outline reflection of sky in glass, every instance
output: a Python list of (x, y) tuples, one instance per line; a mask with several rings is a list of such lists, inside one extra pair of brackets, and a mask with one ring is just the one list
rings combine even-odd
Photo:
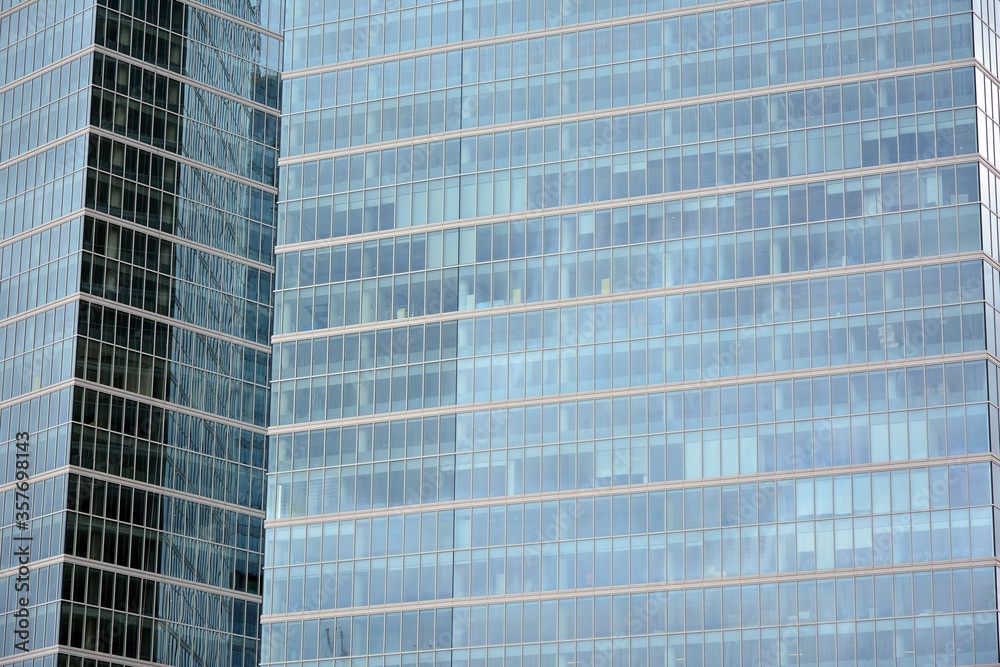
[(473, 7), (449, 2), (363, 14), (295, 1), (288, 6), (279, 212), (265, 594), (264, 664), (303, 664), (341, 656), (395, 665), (437, 660), (456, 665), (755, 664), (939, 660), (960, 665), (998, 659), (990, 452), (997, 368), (984, 354), (995, 346), (996, 243), (981, 221), (992, 209), (993, 174), (975, 161), (993, 121), (978, 100), (997, 93), (960, 60), (975, 56), (971, 34), (989, 23), (945, 5), (784, 2), (735, 7), (502, 3)]

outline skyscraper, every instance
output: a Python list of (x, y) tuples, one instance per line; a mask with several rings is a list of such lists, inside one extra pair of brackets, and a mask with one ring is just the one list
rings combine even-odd
[(349, 2), (286, 0), (285, 49), (262, 664), (267, 666), (896, 665), (997, 664), (996, 456), (1000, 453), (996, 300), (998, 293), (996, 4), (976, 0), (564, 1)]
[(142, 664), (255, 666), (259, 660), (265, 438), (272, 301), (281, 21), (279, 2), (143, 0), (0, 0), (0, 461), (0, 611), (0, 664), (28, 667), (116, 667)]

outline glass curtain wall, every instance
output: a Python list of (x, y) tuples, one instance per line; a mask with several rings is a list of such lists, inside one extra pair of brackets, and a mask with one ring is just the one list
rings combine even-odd
[(0, 0), (0, 462), (0, 627), (0, 665), (15, 667), (130, 667), (138, 664), (255, 666), (259, 663), (266, 440), (276, 206), (282, 16), (279, 2), (143, 0)]
[(271, 667), (388, 666), (985, 664), (998, 661), (995, 495), (1000, 449), (996, 303), (1000, 282), (996, 200), (997, 8), (973, 0), (844, 0), (714, 3), (683, 0), (367, 3), (287, 1), (264, 583), (262, 664)]

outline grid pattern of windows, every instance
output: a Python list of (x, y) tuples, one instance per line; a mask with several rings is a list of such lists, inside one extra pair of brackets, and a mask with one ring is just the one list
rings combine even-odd
[(354, 667), (682, 665), (967, 665), (1000, 660), (996, 558), (1000, 431), (997, 354), (1000, 238), (997, 214), (997, 8), (972, 0), (859, 0), (527, 2), (428, 1), (404, 6), (287, 0), (267, 509), (261, 664), (271, 667), (317, 667), (339, 660)]
[[(574, 402), (412, 419), (281, 435), (271, 452), (269, 514), (279, 519), (439, 502), (594, 489), (650, 483), (659, 484), (765, 474), (985, 453), (997, 444), (988, 431), (989, 413), (997, 399), (986, 399), (987, 380), (980, 362), (830, 376)], [(988, 365), (986, 375), (995, 375), (997, 368)]]
[(0, 540), (28, 549), (28, 563), (13, 545), (0, 553), (0, 600), (2, 635), (0, 639), (0, 661), (23, 657), (24, 646), (15, 630), (28, 626), (30, 650), (49, 649), (58, 643), (62, 565), (50, 563), (65, 552), (66, 513), (65, 502), (66, 467), (70, 398), (79, 304), (73, 297), (79, 292), (81, 211), (85, 195), (86, 137), (79, 133), (88, 123), (92, 56), (79, 53), (93, 41), (94, 11), (92, 0), (13, 2), (6, 0), (0, 5), (0, 204), (0, 465)]
[[(829, 128), (778, 134), (749, 139), (611, 155), (612, 143), (602, 141), (601, 157), (541, 164), (542, 150), (531, 150), (530, 160), (536, 164), (524, 167), (525, 139), (549, 137), (559, 144), (559, 132), (512, 132), (514, 147), (505, 136), (498, 158), (504, 168), (476, 174), (476, 142), (448, 141), (401, 151), (396, 163), (395, 150), (372, 154), (367, 161), (353, 160), (354, 168), (349, 172), (347, 158), (340, 158), (336, 181), (329, 181), (337, 163), (326, 161), (307, 165), (303, 173), (291, 172), (291, 179), (305, 178), (306, 194), (327, 193), (339, 182), (354, 188), (367, 188), (354, 193), (320, 197), (290, 204), (285, 210), (288, 226), (283, 241), (298, 242), (502, 214), (515, 214), (547, 208), (657, 195), (720, 185), (731, 185), (842, 169), (845, 149), (850, 167), (893, 165), (907, 161), (974, 153), (975, 112), (969, 109)], [(381, 183), (416, 181), (411, 185), (378, 188), (380, 157), (386, 160)], [(586, 123), (588, 148), (582, 154), (593, 155), (594, 123)], [(480, 147), (487, 163), (478, 169), (490, 169), (490, 136)], [(646, 128), (642, 113), (638, 116), (639, 137), (648, 131), (662, 132), (657, 126)], [(615, 125), (598, 123), (597, 133), (611, 133)], [(614, 140), (614, 151), (627, 151), (625, 139)], [(564, 137), (567, 142), (578, 142), (574, 131)], [(902, 133), (888, 140), (882, 132)], [(512, 147), (514, 167), (507, 168)], [(616, 125), (627, 137), (626, 124)]]
[(7, 342), (0, 354), (4, 381), (0, 399), (5, 401), (50, 385), (57, 384), (72, 377), (75, 345), (73, 323), (77, 317), (77, 303), (72, 303), (47, 310), (0, 328), (0, 342)]
[[(577, 163), (583, 172), (565, 184), (577, 187), (562, 203), (584, 203), (610, 198), (614, 192), (598, 189), (591, 172), (614, 173), (619, 180), (636, 170), (647, 171), (612, 189), (622, 191), (617, 197), (643, 195), (785, 177), (974, 152), (975, 136), (963, 111), (954, 134), (942, 125), (939, 137), (932, 111), (974, 104), (973, 69), (961, 69), (691, 105), (440, 141), (290, 165), (284, 175), (286, 190), (304, 194), (303, 214), (315, 205), (311, 198), (354, 190), (382, 192), (373, 186), (411, 186), (396, 191), (405, 198), (421, 181), (435, 182), (443, 176), (476, 176), (478, 181), (496, 181), (511, 168), (529, 166), (509, 173), (525, 178), (536, 165), (573, 175)], [(401, 210), (398, 221), (388, 216), (373, 229), (347, 229), (348, 234), (437, 222)], [(538, 208), (546, 202), (535, 194), (519, 205), (496, 200), (497, 209), (470, 208), (477, 214), (516, 212), (521, 207)], [(321, 217), (317, 236), (298, 232), (297, 220), (288, 221), (286, 243), (329, 238), (328, 223)], [(594, 164), (559, 161), (601, 157)], [(286, 214), (298, 215), (296, 204), (283, 205)], [(463, 192), (463, 196), (487, 191), (480, 184), (475, 191)], [(338, 224), (332, 236), (346, 234)]]
[[(0, 0), (0, 463), (0, 539), (16, 544), (14, 472), (30, 475), (30, 561), (26, 566), (13, 548), (0, 554), (0, 568), (8, 574), (28, 566), (30, 590), (10, 576), (0, 580), (4, 634), (0, 641), (0, 662), (28, 667), (118, 667), (140, 660), (179, 667), (213, 663), (247, 667), (258, 665), (263, 543), (264, 463), (272, 299), (281, 39), (279, 1), (83, 0)], [(28, 647), (15, 645), (20, 595), (30, 598)], [(35, 563), (62, 555), (75, 559), (53, 573)], [(22, 432), (30, 438), (28, 469), (21, 464)]]
[(98, 0), (96, 12), (96, 44), (167, 70), (187, 76), (210, 87), (219, 89), (277, 110), (279, 97), (277, 71), (281, 44), (273, 38), (177, 0), (160, 0), (139, 3), (123, 9), (113, 0)]
[(89, 389), (80, 389), (72, 396), (72, 418), (75, 423), (68, 457), (73, 465), (231, 504), (259, 510), (263, 508), (263, 438), (261, 434), (187, 414)]
[[(318, 356), (304, 379), (275, 382), (272, 391), (281, 424), (385, 413), (396, 410), (546, 396), (748, 375), (983, 350), (986, 346), (983, 304), (957, 305), (964, 299), (982, 300), (981, 263), (971, 261), (960, 274), (958, 265), (935, 265), (941, 277), (963, 276), (960, 290), (945, 290), (919, 268), (907, 272), (909, 292), (903, 296), (901, 271), (747, 287), (735, 305), (736, 291), (684, 295), (556, 310), (510, 319), (499, 316), (492, 324), (501, 340), (493, 350), (502, 352), (506, 341), (516, 353), (489, 354), (488, 342), (475, 349), (475, 362), (459, 355), (457, 342), (472, 330), (472, 320), (449, 321), (426, 332), (415, 326), (413, 356), (419, 360), (423, 344), (430, 364), (390, 364), (387, 357), (392, 331), (380, 336), (359, 334), (315, 340)], [(615, 327), (615, 337), (597, 334), (597, 323), (610, 322), (616, 312), (628, 318), (629, 309), (637, 325), (630, 334), (627, 326)], [(849, 317), (847, 301), (857, 302), (866, 295), (867, 316)], [(743, 321), (760, 325), (737, 328), (732, 306), (744, 309)], [(876, 304), (884, 299), (904, 310), (880, 312)], [(988, 266), (989, 282), (996, 282), (997, 274)], [(557, 331), (546, 336), (543, 320)], [(315, 366), (329, 363), (330, 376)], [(465, 355), (473, 356), (472, 347), (465, 344)], [(920, 288), (928, 289), (925, 302)]]
[(124, 304), (262, 344), (268, 342), (272, 275), (268, 272), (173, 242), (170, 237), (157, 236), (88, 217), (84, 221), (82, 292)]
[(266, 405), (266, 390), (254, 382), (266, 382), (267, 354), (237, 344), (125, 312), (94, 304), (79, 311), (76, 377), (151, 398), (166, 400), (207, 413), (255, 424), (262, 420), (253, 413)]
[[(691, 52), (718, 44), (727, 46), (748, 44), (761, 39), (810, 35), (823, 31), (862, 28), (884, 22), (918, 19), (917, 29), (932, 16), (968, 9), (968, 3), (958, 1), (856, 2), (852, 0), (825, 0), (817, 4), (797, 0), (768, 4), (755, 4), (698, 13), (690, 12), (695, 6), (715, 4), (712, 0), (697, 2), (686, 0), (633, 0), (627, 3), (608, 5), (590, 0), (574, 3), (559, 3), (548, 0), (532, 0), (528, 2), (502, 2), (471, 6), (458, 2), (429, 2), (412, 9), (382, 11), (366, 6), (332, 6), (291, 3), (287, 11), (286, 61), (291, 70), (324, 65), (381, 55), (403, 53), (441, 45), (595, 22), (648, 13), (684, 13), (667, 19), (668, 33), (663, 42), (638, 42), (634, 49), (640, 55), (646, 47), (667, 45)], [(894, 54), (894, 43), (881, 49), (879, 55)], [(625, 41), (630, 31), (615, 25)], [(609, 41), (613, 28), (596, 29), (605, 33)]]
[[(29, 528), (32, 541), (32, 552), (38, 554), (38, 560), (57, 557), (63, 550), (65, 517), (64, 504), (66, 478), (64, 474), (31, 483), (29, 489), (35, 510), (29, 524)], [(0, 509), (3, 513), (2, 526), (0, 533), (5, 539), (14, 540), (16, 535), (22, 532), (17, 528), (14, 520), (17, 496), (14, 487), (0, 494)], [(4, 571), (16, 574), (20, 564), (16, 551), (12, 549), (0, 556), (0, 564)], [(4, 608), (14, 610), (18, 605), (13, 602), (16, 592), (12, 586), (7, 592), (12, 602)], [(36, 603), (45, 602), (42, 595), (32, 601)], [(8, 581), (14, 582), (13, 575)]]
[[(687, 199), (497, 223), (456, 229), (284, 253), (277, 264), (276, 334), (490, 307), (756, 277), (962, 252), (982, 248), (978, 206), (963, 203), (976, 201), (975, 166), (965, 165), (846, 180)], [(954, 176), (960, 175), (962, 188), (956, 190)]]
[(6, 402), (0, 410), (0, 417), (4, 420), (0, 425), (0, 460), (7, 465), (0, 474), (0, 481), (6, 486), (16, 480), (16, 433), (27, 426), (34, 435), (37, 455), (32, 458), (28, 468), (31, 475), (66, 465), (67, 451), (65, 444), (69, 431), (68, 423), (72, 410), (72, 399), (73, 389), (66, 387), (50, 393), (45, 393), (15, 402)]
[(68, 215), (81, 208), (84, 197), (84, 175), (83, 170), (86, 166), (87, 137), (79, 137), (70, 141), (59, 143), (19, 161), (9, 161), (0, 165), (0, 227), (2, 238), (7, 239)]
[[(265, 591), (267, 614), (459, 598), (745, 577), (849, 568), (989, 558), (992, 552), (989, 463), (969, 467), (942, 467), (787, 480), (778, 483), (733, 485), (500, 506), (391, 517), (385, 520), (302, 526), (275, 531), (274, 575)], [(948, 509), (951, 503), (988, 503), (982, 507)], [(289, 543), (296, 563), (305, 555), (305, 564), (287, 566)], [(322, 547), (322, 566), (307, 559), (321, 557), (305, 546)], [(966, 500), (970, 485), (978, 488), (979, 499)], [(735, 515), (733, 506), (747, 508)]]
[(4, 41), (0, 45), (0, 60), (6, 64), (0, 71), (0, 86), (5, 86), (63, 59), (89, 45), (93, 41), (95, 14), (94, 0), (40, 0), (6, 15), (0, 21), (0, 34), (4, 34)]
[(8, 89), (0, 95), (0, 108), (6, 110), (0, 122), (0, 162), (9, 160), (83, 127), (87, 122), (87, 87), (92, 69), (91, 56), (86, 55)]
[[(202, 656), (219, 661), (233, 658), (251, 665), (256, 658), (255, 641), (257, 612), (255, 603), (202, 591), (185, 591), (183, 603), (179, 604), (181, 588), (141, 577), (112, 573), (80, 565), (66, 564), (62, 579), (62, 597), (68, 602), (63, 605), (59, 632), (60, 644), (135, 659), (154, 660), (162, 653), (169, 654), (178, 650), (179, 645), (197, 645)], [(156, 624), (168, 621), (176, 629), (168, 636), (156, 631)], [(242, 635), (247, 635), (251, 641), (245, 642)]]
[(252, 187), (206, 170), (105, 137), (92, 136), (80, 149), (86, 150), (87, 178), (86, 206), (105, 214), (167, 233), (234, 255), (267, 264), (272, 257), (275, 194)]
[(578, 660), (616, 664), (669, 664), (686, 655), (707, 666), (735, 660), (751, 664), (774, 664), (792, 652), (793, 664), (868, 664), (912, 661), (915, 650), (948, 664), (976, 664), (989, 658), (996, 649), (995, 631), (985, 610), (995, 604), (993, 568), (962, 569), (838, 578), (663, 592), (639, 593), (398, 612), (275, 624), (281, 637), (263, 657), (296, 663), (363, 654), (392, 665), (414, 664), (401, 656), (465, 667), (512, 663), (534, 667)]
[(97, 53), (94, 68), (94, 97), (91, 109), (91, 124), (151, 145), (166, 149), (210, 166), (273, 186), (275, 177), (277, 117), (200, 88), (193, 88), (182, 95), (185, 84), (152, 71)]
[(215, 587), (257, 594), (261, 524), (259, 518), (240, 515), (236, 512), (99, 480), (70, 475), (67, 488), (66, 552), (83, 558), (205, 584)]
[[(972, 57), (971, 14), (929, 20), (831, 33), (809, 37), (717, 49), (712, 48), (712, 29), (685, 28), (685, 48), (699, 52), (659, 57), (662, 52), (676, 53), (678, 42), (676, 19), (637, 24), (594, 31), (482, 47), (483, 53), (470, 49), (399, 61), (399, 70), (378, 65), (342, 71), (323, 80), (316, 75), (292, 83), (290, 111), (300, 111), (304, 96), (307, 108), (337, 104), (337, 108), (290, 116), (283, 144), (292, 155), (464, 129), (588, 112), (821, 79)], [(337, 122), (337, 133), (319, 137), (324, 116), (327, 124)], [(308, 97), (303, 87), (307, 81), (313, 85)], [(731, 19), (716, 19), (725, 26)], [(394, 95), (417, 90), (413, 95)]]

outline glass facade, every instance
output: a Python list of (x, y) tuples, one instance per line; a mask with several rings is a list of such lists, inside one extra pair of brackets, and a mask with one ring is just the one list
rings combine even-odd
[[(0, 0), (0, 462), (0, 665), (23, 667), (124, 667), (138, 664), (255, 666), (259, 663), (267, 416), (273, 303), (282, 14), (278, 0)], [(15, 547), (25, 534), (32, 538), (27, 564)]]
[(645, 0), (345, 2), (286, 0), (263, 603), (262, 664), (266, 667), (496, 667), (640, 665), (969, 665), (997, 663), (1000, 500), (1000, 266), (997, 5), (979, 0)]

